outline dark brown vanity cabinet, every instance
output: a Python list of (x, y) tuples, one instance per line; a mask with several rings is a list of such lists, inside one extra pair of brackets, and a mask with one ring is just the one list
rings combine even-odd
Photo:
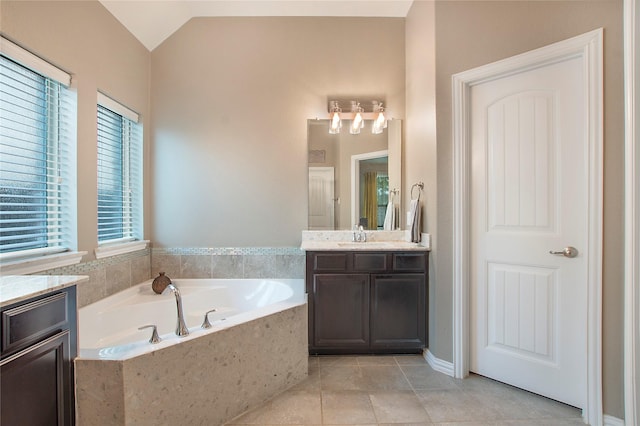
[(428, 252), (340, 252), (307, 252), (307, 272), (306, 279), (309, 313), (309, 350), (311, 354), (388, 353), (418, 353), (427, 345), (427, 290)]
[(0, 376), (0, 423), (4, 426), (66, 426), (75, 424), (73, 362), (77, 351), (76, 290), (72, 287), (2, 308), (0, 313), (1, 331)]

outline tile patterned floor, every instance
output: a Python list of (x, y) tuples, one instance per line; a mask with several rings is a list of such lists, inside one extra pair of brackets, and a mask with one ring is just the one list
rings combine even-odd
[(242, 415), (232, 421), (228, 425), (349, 425), (370, 426), (379, 425), (412, 426), (558, 426), (583, 425), (580, 410), (480, 376), (474, 375), (464, 380), (455, 379), (431, 369), (422, 356), (415, 355), (401, 356), (329, 356), (309, 358), (309, 376), (305, 381), (268, 401), (263, 406)]

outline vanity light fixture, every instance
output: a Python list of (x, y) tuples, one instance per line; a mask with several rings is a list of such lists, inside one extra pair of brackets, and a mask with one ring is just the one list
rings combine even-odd
[(339, 106), (338, 101), (330, 101), (329, 109), (330, 115), (330, 123), (329, 134), (339, 134), (342, 126), (342, 122), (341, 117), (342, 110)]
[(360, 134), (360, 130), (364, 127), (364, 119), (362, 115), (364, 110), (358, 102), (352, 101), (351, 106), (352, 104), (351, 110), (354, 114), (354, 116), (350, 128), (350, 134)]
[(373, 105), (373, 111), (375, 116), (372, 127), (372, 134), (379, 134), (383, 133), (383, 131), (387, 126), (387, 120), (384, 113), (384, 109), (381, 103), (376, 102), (378, 101), (372, 101)]
[[(360, 101), (332, 100), (328, 102), (329, 122), (329, 134), (339, 134), (342, 127), (342, 120), (350, 120), (349, 131), (352, 134), (360, 134), (360, 130), (364, 127), (365, 120), (371, 120), (373, 123), (371, 128), (373, 134), (381, 134), (387, 128), (388, 114), (383, 107), (383, 103), (375, 100), (362, 102), (365, 106), (364, 108)], [(341, 105), (350, 104), (350, 110), (343, 112)]]

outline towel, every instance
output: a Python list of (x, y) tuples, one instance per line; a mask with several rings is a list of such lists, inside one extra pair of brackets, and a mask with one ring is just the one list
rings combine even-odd
[(394, 202), (389, 202), (387, 205), (384, 222), (383, 229), (389, 231), (387, 230), (392, 230), (394, 229), (395, 219), (395, 207), (393, 203)]
[(410, 230), (411, 242), (420, 242), (421, 235), (420, 228), (420, 210), (419, 199), (415, 199), (410, 202), (409, 214), (409, 218), (408, 229)]

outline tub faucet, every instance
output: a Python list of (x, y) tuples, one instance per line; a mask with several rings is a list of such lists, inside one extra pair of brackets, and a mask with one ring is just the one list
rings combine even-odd
[(172, 292), (175, 297), (176, 301), (177, 309), (177, 318), (176, 335), (181, 336), (185, 336), (189, 334), (189, 332), (184, 320), (184, 316), (183, 312), (181, 295), (177, 287), (172, 284), (168, 284), (165, 290), (168, 289)]

